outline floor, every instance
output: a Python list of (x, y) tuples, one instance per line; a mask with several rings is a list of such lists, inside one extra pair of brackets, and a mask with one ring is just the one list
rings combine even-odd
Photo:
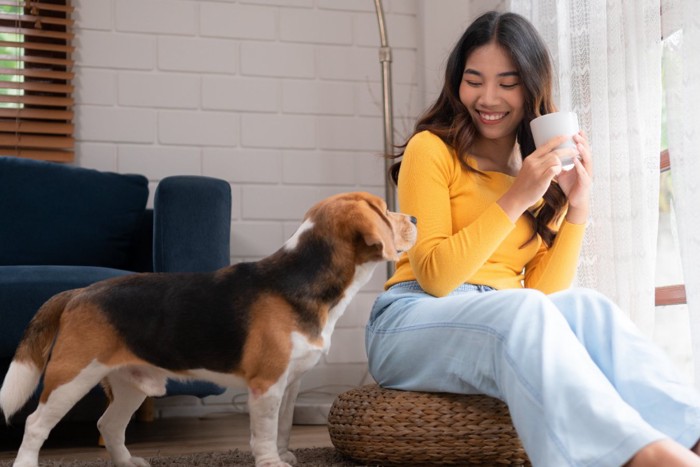
[[(197, 418), (162, 419), (151, 422), (132, 422), (127, 430), (127, 445), (134, 456), (151, 457), (157, 455), (176, 455), (208, 451), (225, 451), (233, 449), (249, 450), (248, 414), (223, 414)], [(65, 422), (56, 427), (42, 449), (41, 459), (72, 459), (83, 460), (108, 458), (106, 451), (97, 445), (98, 433), (94, 423), (78, 422)], [(326, 425), (294, 425), (289, 445), (292, 449), (310, 447), (328, 447), (332, 446)], [(9, 429), (0, 425), (0, 460), (12, 460), (21, 441), (22, 432), (19, 428)]]

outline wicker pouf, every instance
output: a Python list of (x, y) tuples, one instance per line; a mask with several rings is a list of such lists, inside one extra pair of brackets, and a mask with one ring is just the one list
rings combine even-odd
[(432, 464), (484, 465), (530, 465), (519, 439), (513, 427), (507, 407), (502, 401), (483, 395), (462, 395), (392, 390), (382, 388), (377, 385), (367, 385), (339, 394), (329, 412), (328, 424), (331, 441), (339, 452), (358, 461), (370, 464), (396, 464), (409, 465)]

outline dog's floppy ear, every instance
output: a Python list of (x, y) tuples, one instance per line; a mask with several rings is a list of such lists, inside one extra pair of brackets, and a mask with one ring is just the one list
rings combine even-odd
[(387, 227), (379, 229), (374, 225), (370, 230), (364, 234), (364, 240), (368, 246), (375, 246), (381, 250), (383, 259), (391, 261), (398, 261), (399, 257), (395, 247), (392, 234)]

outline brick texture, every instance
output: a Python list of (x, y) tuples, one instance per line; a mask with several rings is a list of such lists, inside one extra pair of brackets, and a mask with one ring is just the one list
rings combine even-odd
[[(179, 174), (198, 174), (222, 178), (231, 183), (233, 192), (231, 251), (232, 262), (255, 260), (275, 251), (296, 229), (307, 208), (322, 198), (341, 191), (361, 190), (384, 195), (383, 131), (379, 42), (373, 2), (352, 0), (74, 0), (76, 25), (75, 52), (77, 164), (98, 169), (146, 174), (153, 189), (163, 177)], [(339, 323), (331, 352), (312, 373), (303, 389), (342, 382), (351, 385), (364, 383), (367, 377), (363, 333), (370, 306), (385, 280), (386, 268), (380, 265), (372, 281), (360, 293)], [(410, 129), (418, 113), (417, 3), (403, 0), (384, 2), (394, 59), (393, 65), (396, 129)], [(198, 414), (189, 406), (176, 411), (177, 401), (169, 401), (160, 409)], [(208, 406), (228, 403), (227, 397), (207, 401)]]

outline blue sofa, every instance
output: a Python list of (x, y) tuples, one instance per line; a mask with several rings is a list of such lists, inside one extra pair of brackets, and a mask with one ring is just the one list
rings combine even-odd
[[(165, 178), (159, 183), (154, 196), (153, 209), (146, 209), (149, 192), (148, 180), (142, 175), (118, 174), (53, 163), (10, 157), (0, 157), (0, 380), (3, 379), (26, 325), (43, 302), (60, 291), (83, 287), (100, 280), (140, 272), (199, 272), (216, 270), (229, 264), (231, 197), (230, 185), (223, 180), (198, 176), (177, 176)], [(201, 397), (224, 392), (219, 387), (207, 382), (172, 382), (168, 383), (168, 395), (185, 394)]]

